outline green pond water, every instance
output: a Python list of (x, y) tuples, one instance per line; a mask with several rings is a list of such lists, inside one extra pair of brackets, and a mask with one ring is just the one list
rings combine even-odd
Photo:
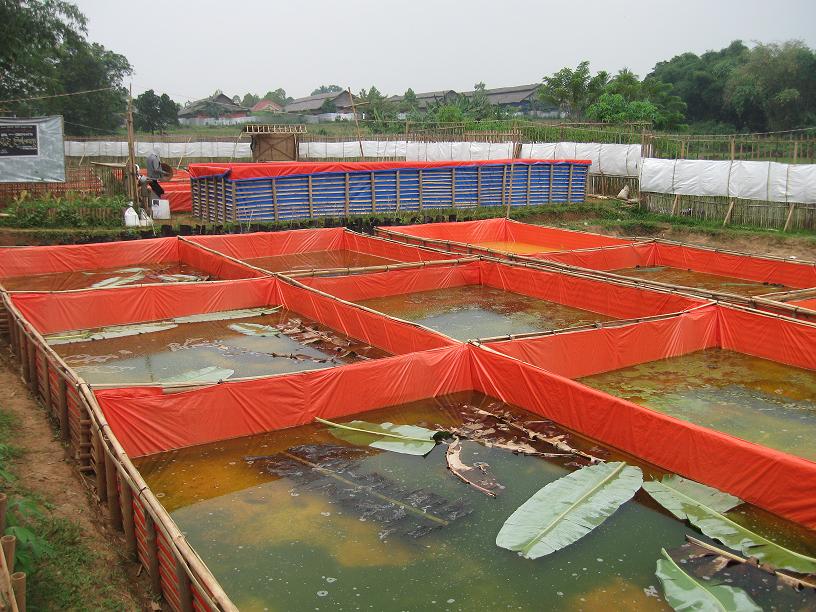
[[(271, 310), (275, 312), (254, 316), (213, 321), (181, 323), (167, 329), (119, 337), (52, 345), (55, 351), (88, 382), (99, 384), (132, 384), (154, 382), (179, 382), (178, 377), (191, 377), (196, 380), (220, 379), (278, 374), (333, 367), (362, 360), (382, 358), (388, 355), (385, 351), (350, 338), (286, 309)], [(72, 332), (64, 332), (48, 338), (63, 338)]]
[(361, 252), (341, 249), (295, 253), (247, 259), (243, 261), (271, 272), (297, 271), (321, 269), (369, 267), (398, 263), (397, 261)]
[(0, 280), (0, 284), (9, 291), (60, 291), (112, 286), (122, 286), (140, 284), (151, 284), (213, 280), (218, 279), (205, 272), (181, 262), (166, 262), (164, 263), (142, 263), (130, 266), (34, 275), (9, 277)]
[(722, 349), (708, 349), (677, 357), (645, 363), (580, 379), (582, 383), (608, 393), (691, 422), (808, 459), (816, 461), (816, 372)]
[(695, 271), (693, 270), (665, 266), (639, 267), (615, 270), (614, 273), (625, 276), (665, 283), (748, 296), (754, 296), (784, 290), (785, 285), (765, 283)]
[(465, 285), (455, 287), (395, 295), (359, 301), (360, 305), (406, 320), (418, 323), (459, 340), (465, 340), (564, 328), (609, 320), (613, 317), (483, 285)]
[[(444, 443), (424, 458), (352, 446), (332, 436), (323, 425), (310, 425), (276, 432), (183, 449), (137, 459), (136, 466), (235, 603), (243, 610), (600, 610), (667, 610), (654, 569), (662, 547), (672, 548), (683, 544), (686, 533), (705, 538), (661, 509), (642, 491), (590, 534), (558, 552), (532, 561), (495, 545), (496, 534), (511, 513), (541, 487), (583, 465), (572, 456), (547, 458), (520, 455), (464, 441), (462, 458), (465, 463), (484, 462), (504, 489), (493, 499), (458, 481), (446, 468)], [(300, 476), (271, 474), (266, 458), (301, 452), (302, 445), (339, 445), (353, 464), (354, 479), (376, 474), (402, 488), (404, 499), (418, 499), (431, 493), (468, 512), (418, 538), (391, 529), (333, 489), (309, 487)], [(527, 421), (538, 417), (477, 393), (465, 392), (356, 415), (369, 422), (390, 422), (452, 429), (473, 418), (476, 406), (495, 412), (505, 410)], [(728, 514), (731, 518), (799, 551), (814, 554), (816, 547), (812, 533), (753, 507), (743, 504)], [(558, 429), (550, 422), (529, 425), (548, 434), (564, 433), (570, 444), (609, 459), (636, 461)], [(803, 609), (801, 596), (792, 590), (766, 589), (757, 600), (762, 606), (772, 602), (780, 609)], [(662, 473), (639, 463), (647, 478)], [(539, 450), (552, 451), (545, 443)]]

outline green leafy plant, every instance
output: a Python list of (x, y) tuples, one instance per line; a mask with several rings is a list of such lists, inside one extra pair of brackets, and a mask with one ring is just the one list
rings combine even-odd
[(642, 473), (640, 469), (622, 462), (610, 462), (585, 467), (546, 485), (523, 504), (508, 518), (497, 535), (496, 542), (497, 546), (518, 552), (527, 559), (533, 559), (556, 552), (581, 538), (601, 524), (624, 503), (633, 497), (642, 484)]

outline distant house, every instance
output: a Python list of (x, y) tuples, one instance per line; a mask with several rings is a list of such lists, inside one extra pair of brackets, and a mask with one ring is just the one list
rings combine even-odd
[[(536, 82), (535, 84), (489, 89), (484, 90), (488, 101), (491, 105), (498, 106), (508, 111), (520, 114), (532, 114), (545, 117), (560, 117), (559, 110), (555, 106), (542, 102), (538, 96), (538, 90), (542, 84)], [(470, 97), (474, 95), (475, 91), (462, 92), (464, 97)]]
[(284, 108), (281, 104), (273, 100), (267, 99), (262, 99), (250, 109), (253, 113), (262, 112), (272, 112), (276, 113), (283, 112)]
[[(449, 104), (455, 102), (459, 94), (453, 90), (443, 90), (439, 91), (415, 93), (417, 109), (421, 111), (427, 111), (429, 107), (437, 103), (442, 104)], [(396, 95), (388, 98), (389, 102), (398, 104), (404, 101), (405, 95)]]
[(291, 102), (285, 105), (284, 112), (294, 114), (319, 115), (328, 113), (339, 114), (348, 114), (352, 112), (352, 103), (350, 93), (346, 90), (339, 92), (334, 92), (314, 95), (295, 99)]
[(181, 109), (178, 114), (180, 124), (201, 126), (206, 125), (233, 125), (251, 122), (250, 109), (235, 103), (226, 95), (220, 93), (215, 95), (193, 102)]

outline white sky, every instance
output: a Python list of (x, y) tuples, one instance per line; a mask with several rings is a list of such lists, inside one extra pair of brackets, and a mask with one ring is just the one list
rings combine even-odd
[(468, 90), (479, 80), (493, 87), (533, 83), (564, 66), (589, 58), (593, 70), (628, 67), (643, 77), (656, 62), (686, 51), (698, 53), (723, 47), (733, 40), (775, 42), (797, 38), (816, 48), (816, 0), (581, 0), (577, 1), (467, 0), (348, 0), (342, 3), (325, 0), (243, 0), (239, 1), (185, 0), (126, 2), (120, 0), (73, 0), (89, 18), (89, 38), (125, 55), (134, 67), (133, 94), (152, 88), (181, 102), (201, 98), (220, 88), (230, 96), (249, 92), (260, 94), (282, 86), (291, 97), (307, 96), (318, 85), (334, 83), (357, 91), (373, 84), (386, 94), (402, 93), (410, 86), (417, 92), (443, 89)]

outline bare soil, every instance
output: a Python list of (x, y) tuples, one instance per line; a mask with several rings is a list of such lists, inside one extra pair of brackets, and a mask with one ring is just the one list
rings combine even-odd
[[(67, 457), (66, 450), (56, 436), (41, 405), (35, 401), (21, 378), (16, 360), (7, 344), (1, 343), (0, 348), (0, 404), (6, 412), (11, 413), (20, 425), (13, 442), (22, 452), (14, 467), (22, 484), (49, 504), (53, 515), (67, 519), (79, 525), (86, 545), (94, 554), (90, 562), (97, 567), (83, 569), (107, 579), (119, 594), (121, 610), (138, 610), (149, 609), (150, 599), (146, 580), (136, 577), (140, 566), (119, 554), (125, 548), (123, 539), (106, 525), (104, 512), (82, 476)], [(94, 602), (88, 601), (88, 609), (95, 609)]]

